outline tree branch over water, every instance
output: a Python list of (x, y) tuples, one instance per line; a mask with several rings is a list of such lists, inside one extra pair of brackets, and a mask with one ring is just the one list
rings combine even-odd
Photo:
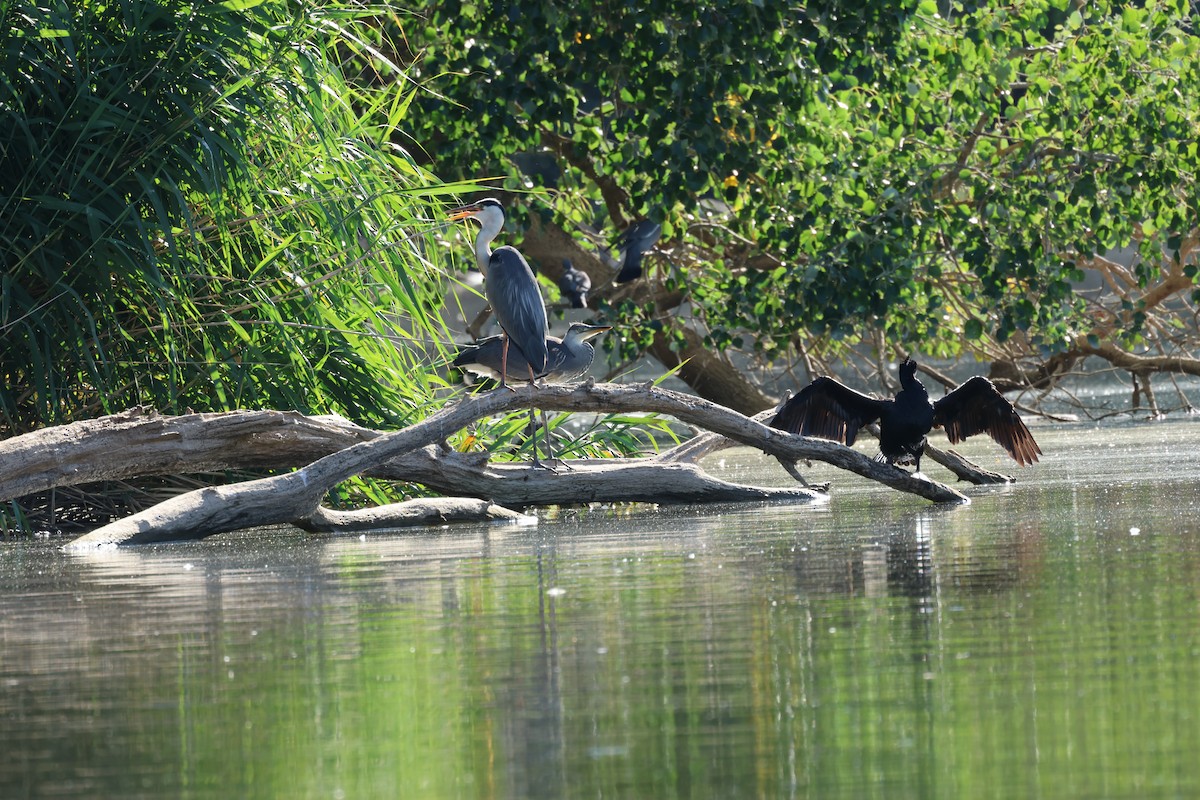
[(165, 417), (133, 413), (17, 437), (0, 445), (0, 499), (53, 487), (141, 474), (269, 466), (281, 469), (312, 454), (316, 459), (291, 473), (188, 492), (91, 532), (71, 543), (76, 547), (192, 539), (243, 528), (320, 519), (322, 528), (336, 527), (336, 520), (318, 509), (327, 492), (345, 479), (363, 474), (424, 484), (435, 491), (478, 497), (505, 505), (562, 504), (603, 501), (692, 502), (767, 499), (806, 501), (822, 498), (820, 492), (798, 487), (779, 489), (739, 486), (708, 477), (690, 462), (708, 450), (686, 445), (650, 458), (577, 461), (557, 473), (521, 465), (488, 463), (485, 455), (456, 453), (443, 444), (450, 434), (483, 417), (530, 407), (577, 412), (657, 412), (772, 455), (789, 464), (804, 460), (819, 460), (935, 502), (964, 502), (966, 498), (950, 487), (872, 460), (866, 455), (834, 443), (786, 434), (710, 401), (654, 387), (583, 384), (578, 386), (545, 386), (466, 397), (408, 428), (382, 435), (338, 420), (274, 412), (239, 412)]

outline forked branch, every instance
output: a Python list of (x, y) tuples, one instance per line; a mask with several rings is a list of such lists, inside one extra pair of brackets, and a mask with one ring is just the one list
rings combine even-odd
[[(616, 487), (622, 498), (662, 502), (683, 501), (671, 488), (677, 475), (696, 468), (692, 465), (645, 459), (614, 463), (581, 462), (576, 468), (557, 475), (527, 467), (488, 465), (437, 447), (451, 434), (482, 417), (533, 406), (560, 411), (661, 413), (771, 454), (785, 461), (820, 460), (936, 502), (964, 502), (966, 498), (950, 487), (877, 462), (860, 453), (834, 443), (787, 434), (702, 399), (654, 387), (583, 384), (575, 387), (559, 386), (530, 387), (464, 398), (407, 429), (373, 437), (330, 453), (291, 473), (225, 486), (205, 488), (182, 494), (78, 538), (71, 546), (77, 548), (197, 538), (231, 530), (284, 523), (299, 523), (319, 515), (320, 502), (331, 488), (351, 477), (368, 472), (433, 485), (439, 483), (484, 484), (484, 492), (460, 485), (458, 494), (495, 495), (512, 486), (509, 499), (531, 504), (564, 497), (564, 487)], [(820, 494), (795, 487), (787, 490), (756, 490), (760, 499), (785, 496), (794, 501), (818, 498)], [(713, 481), (711, 499), (730, 499), (723, 483)], [(558, 484), (557, 494), (538, 495), (535, 489)], [(599, 491), (594, 497), (580, 497), (578, 502), (604, 498)]]

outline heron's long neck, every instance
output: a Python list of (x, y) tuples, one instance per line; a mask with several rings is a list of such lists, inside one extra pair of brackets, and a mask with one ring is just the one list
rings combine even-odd
[(495, 218), (487, 217), (480, 221), (482, 226), (475, 243), (475, 254), (480, 271), (486, 279), (492, 251), (490, 245), (502, 229), (504, 222), (503, 217)]
[(564, 348), (574, 355), (587, 355), (594, 349), (589, 343), (582, 339), (572, 335), (567, 335), (563, 340)]

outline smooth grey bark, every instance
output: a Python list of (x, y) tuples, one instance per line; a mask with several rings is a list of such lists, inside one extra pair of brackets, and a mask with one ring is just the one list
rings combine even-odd
[(587, 385), (541, 386), (468, 397), (403, 430), (381, 435), (340, 420), (277, 412), (237, 412), (166, 417), (138, 412), (26, 435), (0, 444), (0, 498), (8, 499), (59, 485), (158, 472), (189, 472), (250, 466), (283, 468), (317, 455), (294, 472), (226, 486), (209, 487), (182, 494), (78, 538), (71, 546), (77, 548), (197, 538), (231, 530), (321, 518), (320, 503), (328, 490), (354, 475), (367, 474), (422, 483), (445, 493), (474, 496), (504, 505), (560, 504), (612, 500), (667, 502), (762, 499), (814, 500), (823, 496), (812, 489), (744, 487), (707, 477), (691, 462), (708, 449), (687, 444), (652, 458), (576, 462), (573, 468), (554, 473), (519, 465), (492, 465), (479, 455), (454, 453), (441, 445), (449, 435), (482, 417), (532, 406), (559, 411), (663, 413), (726, 439), (753, 446), (789, 464), (817, 459), (935, 502), (966, 502), (966, 497), (948, 486), (875, 461), (837, 443), (786, 434), (710, 401), (650, 386)]

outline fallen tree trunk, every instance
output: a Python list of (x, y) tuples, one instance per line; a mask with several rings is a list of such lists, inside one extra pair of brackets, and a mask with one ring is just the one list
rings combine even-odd
[[(372, 440), (384, 435), (337, 417), (309, 417), (295, 412), (241, 411), (164, 416), (144, 408), (43, 430), (0, 442), (0, 502), (61, 488), (109, 480), (128, 480), (139, 477), (235, 470), (298, 468), (357, 443)], [(705, 432), (672, 449), (647, 459), (577, 463), (568, 482), (547, 471), (531, 471), (523, 464), (489, 463), (485, 453), (463, 453), (427, 445), (365, 470), (368, 477), (422, 484), (432, 491), (449, 496), (464, 495), (512, 507), (592, 502), (733, 502), (749, 500), (803, 500), (812, 498), (794, 490), (740, 486), (716, 480), (693, 466), (703, 455), (739, 443), (717, 433)], [(1007, 477), (984, 472), (962, 459), (952, 461), (931, 446), (926, 452), (961, 478), (980, 483), (1008, 481)], [(625, 472), (595, 468), (619, 466)], [(762, 412), (760, 421), (774, 412)]]
[(243, 469), (270, 469), (298, 467), (357, 443), (375, 438), (380, 434), (334, 417), (309, 417), (295, 412), (243, 411), (163, 416), (148, 409), (136, 408), (123, 413), (32, 432), (0, 441), (0, 502), (57, 488), (109, 480), (125, 480), (139, 476), (164, 475)]
[(479, 454), (465, 454), (432, 445), (428, 445), (371, 471), (374, 476), (422, 484), (431, 489), (488, 498), (507, 506), (557, 505), (594, 502), (691, 503), (767, 500), (809, 501), (820, 499), (816, 492), (803, 488), (766, 488), (729, 483), (710, 476), (694, 464), (672, 462), (662, 458), (573, 460), (562, 471), (554, 472), (515, 463), (489, 463)]
[(376, 532), (406, 527), (437, 525), (460, 521), (502, 521), (520, 524), (536, 524), (536, 519), (486, 501), (471, 498), (443, 497), (416, 499), (374, 508), (340, 511), (319, 507), (312, 514), (293, 522), (299, 527), (309, 532), (328, 533)]
[[(357, 443), (373, 440), (385, 435), (336, 417), (308, 417), (294, 412), (239, 411), (166, 417), (140, 408), (124, 413), (31, 433), (0, 442), (0, 502), (61, 488), (109, 480), (128, 480), (139, 477), (250, 469), (290, 469), (303, 466)], [(685, 444), (649, 458), (574, 462), (565, 474), (530, 469), (524, 464), (489, 463), (487, 453), (462, 453), (429, 444), (364, 470), (364, 476), (419, 484), (450, 497), (465, 495), (514, 507), (594, 502), (708, 502), (758, 500), (812, 500), (814, 494), (800, 490), (743, 486), (714, 479), (692, 464), (702, 453), (683, 458)]]
[[(251, 448), (243, 465), (265, 461), (272, 446), (279, 445), (269, 467), (282, 468), (281, 453), (319, 441), (325, 446), (346, 445), (289, 474), (189, 492), (87, 534), (72, 543), (74, 548), (187, 539), (277, 523), (297, 523), (320, 517), (319, 504), (329, 489), (355, 475), (368, 473), (423, 483), (427, 486), (454, 485), (457, 494), (506, 495), (506, 504), (575, 503), (617, 495), (622, 500), (675, 501), (782, 498), (811, 500), (822, 496), (808, 489), (740, 487), (709, 478), (670, 452), (661, 457), (576, 463), (574, 468), (558, 474), (519, 465), (491, 465), (482, 458), (437, 448), (450, 434), (485, 416), (531, 407), (567, 411), (655, 411), (761, 450), (790, 463), (813, 458), (939, 503), (960, 503), (966, 499), (954, 489), (875, 461), (842, 445), (781, 432), (706, 400), (652, 387), (583, 384), (579, 386), (538, 386), (465, 398), (401, 432), (379, 434), (340, 421), (274, 413), (176, 416), (182, 428), (172, 428), (164, 417), (130, 414), (115, 427), (130, 426), (137, 431), (130, 461), (145, 465), (180, 467), (180, 459), (161, 450), (192, 450), (187, 470), (229, 468), (231, 438)], [(106, 453), (108, 464), (88, 472), (77, 458), (64, 455), (79, 430), (57, 433), (56, 445), (13, 440), (0, 446), (0, 469), (20, 467), (13, 457), (30, 458), (29, 468), (0, 485), (9, 498), (15, 485), (32, 492), (64, 480), (113, 476), (114, 440), (101, 433), (92, 453)], [(193, 424), (218, 430), (219, 446), (190, 430)], [(274, 431), (267, 433), (251, 424), (255, 418), (274, 422)], [(681, 494), (671, 488), (678, 482), (691, 488)]]

